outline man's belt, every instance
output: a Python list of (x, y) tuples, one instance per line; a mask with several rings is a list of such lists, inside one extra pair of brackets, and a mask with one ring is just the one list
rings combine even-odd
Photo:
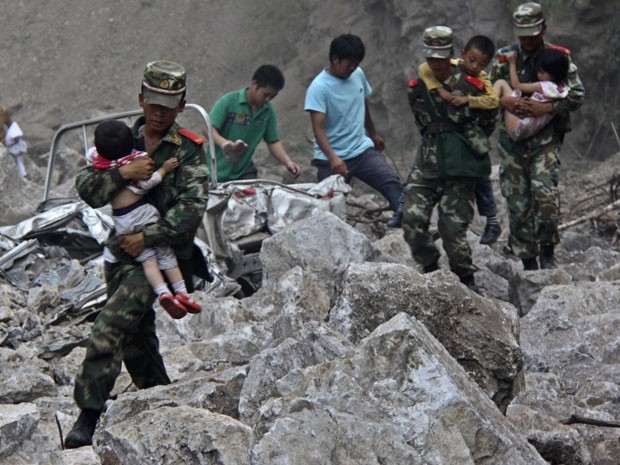
[(440, 133), (449, 132), (464, 132), (463, 125), (447, 121), (440, 121), (438, 122), (432, 122), (427, 125), (424, 130), (424, 135), (432, 135)]

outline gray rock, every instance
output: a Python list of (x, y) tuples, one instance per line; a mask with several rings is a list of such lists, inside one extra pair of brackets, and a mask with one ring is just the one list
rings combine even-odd
[(39, 415), (38, 410), (35, 405), (27, 403), (23, 403), (18, 405), (0, 404), (0, 459), (4, 459), (17, 450), (23, 443), (29, 439), (35, 430), (39, 421)]
[(330, 312), (329, 325), (356, 343), (400, 312), (404, 312), (418, 319), (437, 338), (489, 396), (504, 411), (518, 389), (522, 373), (523, 363), (518, 343), (518, 323), (515, 309), (498, 302), (487, 300), (465, 288), (452, 273), (439, 271), (423, 276), (402, 264), (350, 264), (338, 280), (334, 304)]
[(546, 463), (506, 419), (495, 406), (431, 334), (413, 318), (401, 313), (379, 327), (352, 353), (317, 366), (293, 371), (277, 383), (281, 398), (269, 400), (261, 409), (261, 417), (255, 429), (251, 454), (253, 463), (273, 465), (295, 463), (313, 464), (326, 463), (353, 463), (470, 464), (482, 460), (492, 463), (533, 465)]
[[(334, 277), (340, 268), (350, 263), (374, 262), (391, 260), (374, 247), (368, 238), (357, 232), (346, 223), (333, 214), (326, 212), (320, 212), (311, 217), (293, 224), (263, 242), (260, 257), (264, 269), (263, 278), (266, 286), (270, 287), (270, 281), (277, 280), (289, 270), (296, 266), (300, 266), (304, 271), (313, 277), (318, 285), (329, 295), (331, 295)], [(329, 230), (329, 234), (324, 233)]]
[(250, 428), (227, 416), (214, 413), (207, 410), (184, 406), (176, 408), (164, 406), (151, 410), (144, 411), (123, 421), (97, 430), (94, 437), (94, 448), (103, 463), (176, 465), (186, 463), (201, 465), (221, 464), (226, 465), (246, 465), (248, 461), (248, 449), (250, 434)]

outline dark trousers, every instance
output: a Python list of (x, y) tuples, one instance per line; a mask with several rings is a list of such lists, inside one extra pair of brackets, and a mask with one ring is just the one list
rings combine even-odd
[[(348, 183), (355, 177), (366, 183), (384, 196), (388, 202), (390, 207), (393, 211), (397, 210), (400, 197), (403, 191), (403, 185), (397, 173), (387, 161), (384, 156), (373, 148), (369, 148), (357, 157), (343, 161), (347, 164), (348, 174), (346, 181)], [(317, 180), (319, 182), (333, 174), (331, 171), (329, 161), (314, 159), (311, 164), (317, 168)]]
[(155, 320), (155, 313), (152, 306), (156, 296), (147, 282), (141, 264), (106, 263), (105, 270), (108, 292), (108, 300), (96, 319), (92, 329), (84, 360), (75, 380), (74, 395), (76, 402), (81, 409), (103, 410), (105, 404), (124, 363), (135, 385), (141, 389), (170, 383), (159, 349), (159, 341), (156, 335)]
[(497, 215), (492, 185), (490, 178), (486, 177), (484, 178), (479, 178), (475, 186), (475, 197), (477, 208), (479, 215), (485, 217)]

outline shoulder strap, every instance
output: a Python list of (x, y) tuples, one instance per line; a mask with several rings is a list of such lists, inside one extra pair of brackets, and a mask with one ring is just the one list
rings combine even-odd
[(197, 135), (189, 130), (185, 128), (180, 128), (178, 131), (179, 134), (185, 137), (195, 143), (200, 145), (204, 144), (205, 140), (201, 137)]
[(568, 49), (564, 47), (552, 44), (546, 44), (547, 46), (547, 48), (553, 49), (561, 52), (569, 56), (571, 55), (571, 51)]
[(473, 85), (482, 92), (485, 88), (484, 83), (480, 80), (477, 78), (467, 74), (466, 73), (464, 77), (467, 82), (468, 82)]

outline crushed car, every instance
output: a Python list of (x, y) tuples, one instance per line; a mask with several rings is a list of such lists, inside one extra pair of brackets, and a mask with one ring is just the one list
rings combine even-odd
[[(85, 315), (105, 301), (105, 285), (102, 275), (102, 257), (103, 245), (113, 226), (110, 207), (93, 209), (77, 197), (52, 197), (53, 171), (68, 146), (85, 155), (91, 145), (93, 128), (100, 122), (110, 118), (127, 120), (128, 124), (143, 113), (140, 109), (80, 121), (61, 126), (55, 134), (49, 151), (43, 198), (35, 215), (14, 225), (0, 227), (0, 272), (5, 281), (23, 291), (42, 282), (64, 288), (60, 295), (62, 312), (58, 312), (45, 325), (53, 324), (65, 314)], [(196, 278), (195, 288), (220, 296), (233, 295), (241, 298), (255, 292), (261, 285), (261, 267), (259, 253), (263, 241), (292, 223), (312, 215), (318, 211), (329, 211), (344, 219), (346, 215), (345, 195), (351, 190), (342, 177), (333, 176), (317, 184), (283, 184), (275, 181), (259, 179), (218, 183), (213, 138), (209, 137), (205, 148), (210, 169), (208, 205), (194, 243), (203, 254), (207, 279)], [(34, 256), (46, 261), (61, 256), (78, 261), (86, 271), (86, 275), (74, 286), (60, 285), (62, 279), (49, 261), (36, 271), (23, 265)], [(205, 127), (211, 135), (211, 123), (205, 110), (199, 105), (188, 103), (184, 113), (193, 112), (194, 124)]]

